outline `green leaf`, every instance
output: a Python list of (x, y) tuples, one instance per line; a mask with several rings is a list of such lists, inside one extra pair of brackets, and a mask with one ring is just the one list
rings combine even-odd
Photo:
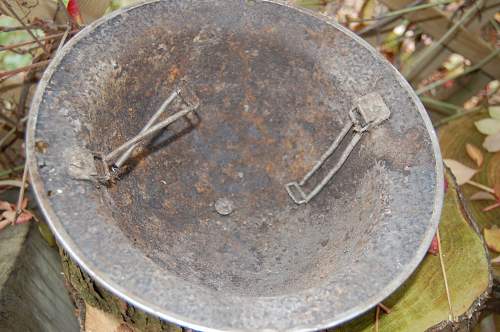
[(489, 113), (491, 117), (497, 120), (500, 120), (500, 106), (490, 106), (489, 109)]
[(369, 19), (373, 17), (374, 17), (374, 13), (376, 8), (376, 1), (374, 0), (365, 0), (363, 4), (361, 9), (360, 18), (365, 19)]
[(475, 122), (475, 125), (478, 131), (486, 135), (492, 135), (500, 132), (500, 120), (495, 119), (491, 118), (487, 118)]
[(32, 60), (32, 56), (29, 54), (24, 54), (24, 55), (12, 53), (7, 55), (3, 58), (3, 63), (6, 70), (11, 70), (26, 66), (30, 64)]

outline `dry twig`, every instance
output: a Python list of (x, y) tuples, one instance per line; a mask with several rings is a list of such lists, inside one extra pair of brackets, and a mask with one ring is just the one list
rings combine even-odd
[(45, 54), (49, 55), (48, 52), (45, 47), (42, 43), (35, 35), (32, 31), (17, 14), (12, 8), (9, 3), (4, 0), (2, 2), (7, 9), (14, 18), (21, 24), (34, 40), (42, 49)]
[(23, 67), (8, 71), (0, 72), (0, 81), (4, 80), (17, 74), (28, 71), (32, 69), (33, 69), (46, 66), (50, 61), (48, 60), (44, 60), (46, 61), (42, 61)]
[(436, 233), (436, 234), (438, 246), (439, 257), (445, 286), (446, 294), (448, 302), (449, 308), (449, 319), (450, 321), (454, 321), (454, 316), (451, 302), (451, 298), (448, 283), (444, 262), (441, 245), (440, 235), (439, 230), (439, 226)]

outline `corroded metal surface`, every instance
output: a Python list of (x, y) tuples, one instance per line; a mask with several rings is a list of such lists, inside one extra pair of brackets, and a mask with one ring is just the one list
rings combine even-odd
[[(367, 45), (342, 27), (321, 17), (271, 1), (174, 0), (149, 3), (114, 14), (90, 26), (68, 43), (46, 72), (35, 96), (29, 125), (28, 150), (33, 188), (55, 234), (68, 251), (95, 279), (121, 297), (150, 312), (177, 323), (202, 330), (313, 330), (338, 324), (374, 306), (402, 284), (422, 259), (435, 231), (440, 212), (443, 187), (441, 160), (433, 131), (421, 104), (399, 74)], [(337, 174), (315, 198), (305, 205), (296, 205), (286, 193), (285, 183), (304, 177), (349, 119), (348, 113), (357, 99), (374, 91), (383, 97), (392, 118), (365, 134)], [(83, 176), (80, 167), (95, 171), (88, 161), (90, 151), (109, 152), (138, 133), (181, 79), (185, 79), (201, 102), (196, 115), (174, 123), (134, 156), (126, 175), (110, 187), (97, 187)], [(45, 152), (35, 150), (37, 140), (49, 144)], [(317, 172), (320, 180), (329, 167), (328, 163)]]

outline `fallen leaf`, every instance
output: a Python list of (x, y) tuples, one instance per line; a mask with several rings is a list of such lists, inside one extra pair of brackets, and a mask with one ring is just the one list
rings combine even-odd
[(484, 158), (483, 154), (479, 148), (472, 144), (468, 143), (467, 143), (465, 148), (468, 155), (476, 164), (479, 167), (481, 167), (483, 163), (484, 159)]
[(80, 8), (79, 4), (77, 0), (69, 0), (67, 4), (67, 9), (68, 13), (72, 18), (78, 25), (81, 25), (83, 22), (80, 10)]
[(488, 110), (491, 117), (495, 119), (500, 120), (500, 106), (490, 106)]
[(434, 256), (438, 255), (439, 251), (439, 247), (437, 239), (437, 236), (435, 235), (428, 250), (428, 253), (434, 255)]
[(484, 231), (484, 235), (485, 241), (489, 249), (490, 249), (498, 253), (500, 253), (500, 228), (498, 228), (494, 226), (495, 227), (493, 227), (489, 229), (485, 228)]
[(47, 243), (50, 247), (55, 247), (56, 243), (55, 237), (54, 236), (47, 225), (43, 222), (39, 222), (38, 225), (38, 229), (40, 233), (43, 238)]
[(31, 212), (27, 211), (22, 211), (24, 212), (21, 212), (16, 221), (16, 224), (24, 224), (28, 222), (33, 218), (33, 214)]
[(453, 54), (443, 63), (443, 67), (448, 71), (452, 71), (458, 67), (463, 66), (465, 61), (465, 58), (461, 55), (457, 54)]
[(493, 259), (491, 261), (492, 264), (500, 264), (500, 256), (498, 256)]
[[(16, 205), (5, 201), (0, 201), (0, 209), (5, 211), (1, 214), (0, 223), (0, 230), (5, 227), (5, 225), (10, 223), (14, 223), (14, 219), (16, 218)], [(21, 204), (21, 208), (22, 210), (15, 221), (16, 224), (23, 224), (28, 222), (35, 217), (30, 211), (25, 210), (28, 204), (27, 198), (24, 198)]]
[(6, 201), (0, 201), (0, 210), (10, 210), (11, 208), (11, 203), (10, 203)]
[(500, 132), (500, 120), (495, 119), (491, 118), (487, 118), (475, 122), (475, 125), (479, 132), (486, 135), (493, 135)]
[(7, 210), (2, 213), (2, 215), (1, 215), (3, 219), (7, 220), (12, 223), (14, 221), (15, 215), (16, 213), (14, 209), (10, 210)]
[(360, 18), (365, 19), (370, 19), (374, 17), (374, 14), (376, 6), (376, 1), (374, 0), (365, 0), (361, 8), (360, 15), (359, 13)]
[(489, 152), (496, 152), (500, 151), (500, 133), (498, 133), (496, 134), (487, 136), (484, 141), (483, 143), (483, 147)]
[(476, 201), (479, 200), (496, 200), (496, 197), (490, 193), (489, 193), (485, 191), (481, 191), (474, 193), (470, 198), (470, 200)]
[(11, 222), (7, 220), (1, 220), (0, 223), (0, 230), (1, 230), (11, 224)]
[(458, 185), (462, 185), (466, 183), (476, 174), (477, 170), (472, 169), (464, 165), (457, 161), (450, 159), (444, 159), (445, 164), (450, 170), (455, 177)]

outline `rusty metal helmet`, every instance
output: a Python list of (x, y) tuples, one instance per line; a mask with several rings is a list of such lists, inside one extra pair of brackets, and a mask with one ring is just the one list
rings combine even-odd
[[(371, 308), (398, 288), (420, 263), (437, 228), (443, 197), (443, 171), (437, 140), (423, 106), (402, 76), (363, 40), (326, 17), (270, 0), (172, 0), (149, 2), (113, 13), (89, 26), (68, 42), (46, 70), (33, 100), (27, 138), (27, 152), (33, 189), (46, 219), (65, 250), (97, 282), (134, 305), (171, 322), (205, 331), (311, 331), (340, 324)], [(109, 154), (127, 141), (124, 151), (118, 172)], [(157, 130), (132, 141), (156, 124)], [(152, 117), (163, 104), (163, 113)], [(160, 127), (171, 116), (176, 120)], [(47, 149), (36, 149), (41, 141)]]

